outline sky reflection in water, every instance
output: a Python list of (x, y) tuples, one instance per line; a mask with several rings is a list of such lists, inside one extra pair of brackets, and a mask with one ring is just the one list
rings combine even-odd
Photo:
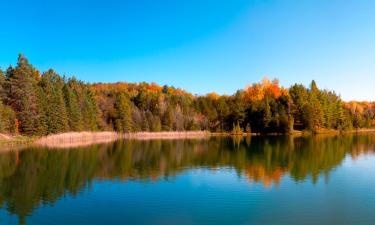
[(374, 224), (375, 194), (373, 190), (375, 179), (375, 135), (370, 134), (359, 135), (303, 137), (288, 137), (214, 138), (206, 140), (120, 141), (110, 144), (65, 150), (35, 148), (1, 153), (0, 158), (0, 224), (216, 224)]

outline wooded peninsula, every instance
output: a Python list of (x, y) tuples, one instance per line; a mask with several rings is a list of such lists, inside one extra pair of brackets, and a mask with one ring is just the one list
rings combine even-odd
[(32, 66), (24, 56), (20, 53), (16, 67), (10, 66), (4, 71), (0, 70), (0, 132), (13, 135), (18, 134), (29, 136), (41, 136), (72, 131), (114, 131), (122, 133), (147, 131), (151, 132), (168, 131), (188, 131), (205, 130), (213, 132), (239, 134), (243, 132), (251, 133), (291, 133), (295, 130), (306, 131), (317, 133), (322, 130), (337, 130), (341, 131), (365, 128), (370, 128), (375, 125), (375, 102), (345, 102), (333, 91), (319, 89), (314, 80), (308, 88), (300, 84), (295, 84), (288, 88), (281, 87), (277, 79), (271, 80), (265, 78), (262, 82), (253, 84), (230, 95), (219, 95), (215, 93), (210, 93), (206, 95), (194, 95), (181, 89), (166, 85), (160, 86), (154, 83), (128, 83), (124, 82), (112, 83), (86, 83), (73, 77), (69, 78), (61, 76), (51, 69), (43, 73)]

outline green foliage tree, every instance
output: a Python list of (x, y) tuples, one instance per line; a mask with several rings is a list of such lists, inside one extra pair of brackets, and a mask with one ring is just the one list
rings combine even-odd
[(45, 95), (44, 99), (43, 99), (45, 107), (45, 115), (47, 118), (47, 126), (48, 128), (47, 133), (60, 133), (65, 132), (69, 130), (68, 118), (63, 91), (64, 83), (63, 79), (56, 73), (51, 69), (43, 74), (39, 84), (43, 91)]
[(133, 130), (133, 124), (131, 114), (131, 106), (130, 102), (128, 98), (125, 94), (121, 93), (120, 93), (116, 95), (115, 107), (116, 113), (115, 126), (115, 130), (118, 132), (132, 132)]
[(19, 128), (22, 133), (30, 135), (40, 134), (40, 128), (38, 122), (41, 114), (38, 107), (37, 84), (40, 77), (39, 73), (28, 61), (24, 56), (20, 54), (18, 58), (17, 66), (14, 69), (10, 67), (7, 71), (7, 76), (9, 84), (8, 101), (7, 103), (10, 105), (15, 112), (20, 124)]
[(1, 133), (14, 134), (17, 132), (16, 127), (16, 116), (14, 112), (10, 107), (6, 106), (4, 106), (0, 101), (0, 131)]
[(82, 131), (83, 129), (81, 110), (78, 97), (72, 86), (74, 87), (76, 82), (74, 78), (70, 80), (66, 83), (65, 83), (63, 87), (63, 91), (66, 108), (68, 120), (68, 122), (70, 130), (75, 131)]

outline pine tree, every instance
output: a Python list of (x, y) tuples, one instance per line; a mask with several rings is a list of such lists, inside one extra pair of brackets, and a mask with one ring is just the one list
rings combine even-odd
[(294, 123), (298, 130), (299, 129), (305, 129), (309, 126), (308, 125), (306, 118), (306, 108), (308, 108), (309, 102), (309, 95), (308, 91), (303, 85), (299, 84), (295, 84), (289, 88), (289, 93), (291, 100), (288, 109), (288, 116), (294, 118)]
[(69, 80), (68, 82), (64, 84), (63, 91), (67, 114), (68, 116), (68, 121), (69, 127), (71, 131), (82, 131), (83, 127), (81, 115), (81, 109), (79, 104), (78, 97), (74, 90), (71, 88), (70, 83), (72, 82), (76, 82), (73, 80)]
[(57, 133), (64, 132), (69, 130), (68, 124), (68, 120), (64, 97), (63, 92), (64, 83), (61, 77), (57, 74), (51, 69), (42, 75), (42, 79), (39, 83), (45, 95), (46, 99), (48, 103), (46, 109), (47, 124), (48, 128), (48, 133)]
[(95, 131), (98, 130), (97, 119), (97, 109), (96, 102), (90, 90), (86, 87), (85, 88), (84, 107), (84, 111), (83, 109), (84, 115), (84, 120), (86, 127), (87, 130)]
[(39, 113), (39, 118), (37, 122), (38, 132), (37, 130), (38, 135), (46, 135), (49, 133), (51, 133), (48, 127), (49, 125), (50, 120), (52, 119), (49, 113), (50, 109), (49, 102), (45, 92), (44, 92), (42, 88), (38, 86), (37, 91), (37, 100), (38, 98), (37, 105)]
[(139, 107), (134, 106), (131, 111), (132, 127), (132, 131), (136, 132), (143, 131), (143, 121), (142, 112), (137, 108)]
[(162, 118), (161, 125), (162, 123), (162, 127), (161, 127), (163, 131), (169, 131), (173, 130), (173, 116), (174, 118), (173, 112), (171, 107), (168, 107)]
[(7, 81), (4, 73), (0, 68), (0, 99), (4, 101), (7, 97)]
[(13, 110), (9, 107), (4, 105), (0, 102), (0, 132), (3, 133), (13, 134), (17, 132), (15, 124), (16, 122), (16, 116)]
[(153, 131), (156, 132), (160, 132), (162, 130), (161, 127), (161, 122), (159, 117), (156, 117), (154, 120), (153, 127)]
[(81, 114), (81, 118), (83, 129), (83, 130), (94, 131), (98, 130), (97, 115), (97, 107), (95, 99), (92, 92), (88, 87), (87, 85), (82, 82), (73, 82), (72, 84), (72, 88), (77, 95), (77, 98), (79, 103)]
[(316, 84), (314, 80), (313, 80), (311, 84), (309, 99), (309, 103), (307, 109), (306, 108), (307, 115), (308, 127), (311, 131), (316, 132), (322, 127), (324, 115), (322, 106), (320, 101), (319, 100), (318, 95), (320, 94)]
[(131, 132), (133, 131), (133, 127), (131, 113), (131, 106), (128, 97), (123, 93), (118, 93), (116, 97), (115, 106), (116, 113), (115, 126), (115, 130), (118, 132)]
[(39, 72), (29, 64), (27, 59), (22, 55), (20, 53), (18, 60), (16, 68), (10, 68), (7, 72), (7, 76), (9, 80), (8, 104), (10, 105), (15, 112), (17, 117), (20, 122), (20, 132), (29, 135), (34, 135), (39, 134), (38, 122), (40, 115), (38, 107), (37, 88), (37, 81), (40, 77)]
[(146, 113), (143, 112), (142, 115), (142, 131), (150, 131), (150, 128), (149, 123), (147, 118)]

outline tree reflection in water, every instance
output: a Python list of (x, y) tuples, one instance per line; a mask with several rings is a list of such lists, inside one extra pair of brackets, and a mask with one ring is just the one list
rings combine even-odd
[(179, 140), (119, 141), (109, 144), (65, 150), (33, 148), (20, 151), (5, 152), (0, 155), (0, 204), (13, 214), (17, 215), (20, 219), (20, 224), (25, 223), (25, 218), (32, 213), (33, 209), (43, 204), (51, 203), (68, 194), (74, 196), (92, 184), (95, 179), (105, 179), (153, 181), (162, 178), (167, 179), (184, 170), (195, 168), (233, 168), (239, 176), (246, 176), (250, 182), (261, 182), (266, 187), (280, 182), (284, 174), (288, 174), (295, 181), (302, 181), (310, 177), (314, 184), (322, 174), (326, 177), (332, 169), (340, 165), (347, 154), (354, 159), (360, 154), (372, 154), (375, 148), (375, 134), (361, 135), (298, 137), (279, 137), (215, 138), (199, 140)]

